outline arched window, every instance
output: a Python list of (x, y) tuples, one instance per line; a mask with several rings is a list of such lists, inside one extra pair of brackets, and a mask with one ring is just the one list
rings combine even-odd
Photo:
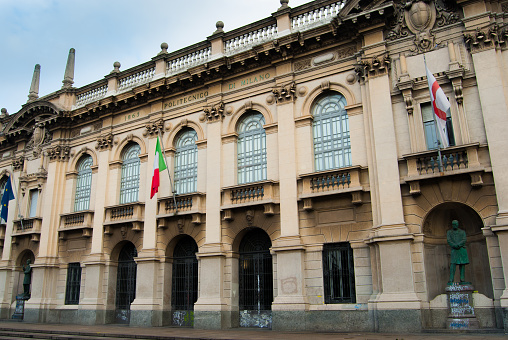
[(181, 133), (176, 142), (175, 166), (174, 170), (175, 184), (175, 189), (178, 194), (181, 194), (195, 192), (197, 187), (197, 146), (195, 142), (197, 141), (197, 134), (193, 129), (188, 129)]
[(341, 94), (335, 93), (327, 93), (319, 98), (313, 106), (312, 112), (314, 119), (313, 126), (315, 170), (320, 171), (351, 166), (351, 152), (350, 135), (348, 117), (345, 107), (347, 105), (346, 100)]
[(133, 143), (127, 146), (123, 153), (122, 158), (121, 182), (120, 193), (120, 204), (134, 202), (138, 201), (138, 195), (140, 176), (140, 161), (139, 156), (141, 149), (138, 144)]
[(91, 167), (93, 163), (92, 157), (89, 155), (85, 155), (80, 160), (77, 167), (78, 173), (76, 182), (75, 203), (74, 207), (74, 211), (80, 211), (89, 209), (89, 205), (91, 192), (92, 176), (92, 171)]
[(238, 166), (238, 184), (260, 181), (266, 179), (267, 160), (266, 155), (266, 134), (263, 126), (265, 122), (263, 115), (257, 112), (253, 112), (246, 115), (241, 121), (238, 126), (237, 158)]

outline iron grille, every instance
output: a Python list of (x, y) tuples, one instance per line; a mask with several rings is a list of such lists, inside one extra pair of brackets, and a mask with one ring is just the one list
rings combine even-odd
[(270, 310), (273, 299), (273, 284), (272, 257), (270, 253), (271, 241), (267, 234), (260, 229), (254, 229), (245, 235), (240, 245), (239, 270), (239, 284), (240, 288), (239, 295), (240, 300), (239, 303), (240, 310), (253, 310), (257, 311)]
[(116, 295), (117, 322), (128, 322), (130, 307), (131, 303), (135, 299), (137, 266), (134, 260), (137, 255), (137, 251), (135, 247), (132, 243), (127, 243), (122, 249), (120, 253), (118, 263)]
[(198, 282), (198, 262), (196, 256), (198, 248), (195, 242), (190, 236), (187, 236), (178, 243), (175, 248), (173, 258), (172, 301), (172, 306), (174, 310), (194, 310), (194, 304), (197, 300)]
[(329, 304), (334, 303), (356, 303), (355, 290), (354, 265), (353, 260), (353, 253), (352, 249), (348, 243), (333, 243), (331, 244), (325, 244), (323, 248), (323, 270), (325, 299), (325, 303)]
[(80, 291), (81, 279), (81, 268), (80, 263), (69, 263), (67, 273), (66, 291), (65, 298), (65, 305), (72, 305), (79, 304)]

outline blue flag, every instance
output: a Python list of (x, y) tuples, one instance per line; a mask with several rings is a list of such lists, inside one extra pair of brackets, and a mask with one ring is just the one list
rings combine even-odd
[(1, 200), (1, 208), (0, 217), (5, 221), (7, 221), (8, 213), (8, 207), (9, 201), (15, 198), (13, 192), (10, 177), (11, 176), (7, 177), (7, 182), (5, 186)]

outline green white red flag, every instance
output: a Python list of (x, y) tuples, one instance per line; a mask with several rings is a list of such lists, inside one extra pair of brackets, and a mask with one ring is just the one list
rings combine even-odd
[(151, 194), (150, 198), (154, 198), (153, 197), (158, 191), (160, 184), (160, 172), (164, 171), (167, 167), (165, 162), (164, 157), (159, 139), (159, 137), (157, 137), (157, 141), (153, 168), (153, 174), (151, 188)]
[(437, 82), (434, 76), (429, 70), (425, 63), (426, 72), (432, 105), (434, 115), (439, 139), (443, 148), (447, 148), (449, 144), (446, 122), (447, 122), (447, 111), (450, 110), (450, 104), (445, 94)]

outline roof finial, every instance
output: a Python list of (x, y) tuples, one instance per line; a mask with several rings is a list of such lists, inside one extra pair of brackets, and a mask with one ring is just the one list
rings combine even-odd
[(71, 88), (73, 83), (75, 82), (73, 80), (74, 76), (75, 56), (75, 48), (70, 48), (66, 66), (66, 67), (64, 75), (64, 80), (62, 81), (63, 85), (62, 88)]
[(41, 66), (38, 64), (36, 64), (35, 67), (28, 97), (29, 98), (27, 102), (29, 102), (37, 99), (38, 98), (39, 86), (40, 74), (40, 70)]

